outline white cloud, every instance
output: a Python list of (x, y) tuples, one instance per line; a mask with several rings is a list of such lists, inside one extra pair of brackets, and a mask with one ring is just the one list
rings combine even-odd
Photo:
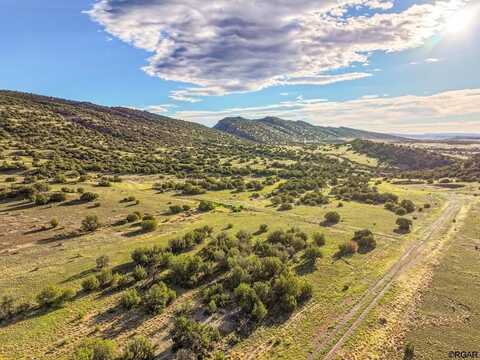
[(436, 58), (428, 58), (423, 61), (426, 63), (435, 63), (440, 62), (440, 59)]
[(209, 125), (213, 125), (223, 117), (232, 116), (243, 116), (249, 118), (260, 118), (266, 116), (276, 116), (292, 120), (304, 120), (318, 125), (333, 126), (343, 126), (378, 131), (413, 133), (417, 132), (464, 131), (475, 131), (480, 132), (480, 88), (441, 92), (427, 96), (409, 95), (394, 97), (365, 97), (354, 100), (340, 102), (318, 99), (287, 101), (265, 106), (227, 109), (220, 111), (179, 111), (175, 113), (176, 117)]
[(430, 57), (432, 58), (427, 58), (425, 59), (421, 62), (417, 61), (413, 61), (408, 64), (412, 65), (418, 65), (422, 63), (432, 64), (433, 63), (437, 63), (441, 61), (441, 59)]
[[(241, 0), (218, 0), (214, 1), (194, 0), (97, 0), (92, 10), (88, 12), (93, 19), (102, 25), (109, 34), (148, 52), (153, 53), (144, 69), (150, 75), (194, 85), (172, 93), (173, 99), (194, 102), (202, 97), (254, 91), (276, 85), (306, 84), (325, 85), (340, 81), (360, 79), (371, 75), (367, 73), (350, 73), (331, 76), (331, 71), (347, 68), (357, 64), (367, 64), (373, 52), (396, 52), (420, 46), (441, 28), (451, 12), (464, 6), (467, 0), (447, 0), (412, 6), (401, 12), (391, 12), (393, 2), (389, 0), (273, 0), (269, 1)], [(356, 9), (354, 17), (347, 11), (352, 8)]]
[(172, 107), (173, 108), (176, 108), (177, 106), (173, 104), (161, 104), (159, 105), (155, 105), (149, 106), (143, 109), (143, 110), (158, 114), (166, 113), (170, 111)]

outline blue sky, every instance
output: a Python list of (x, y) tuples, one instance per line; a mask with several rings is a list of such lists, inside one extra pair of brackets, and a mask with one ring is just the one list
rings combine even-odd
[(262, 5), (244, 5), (249, 2), (219, 0), (213, 6), (199, 0), (174, 1), (170, 0), (48, 0), (3, 0), (0, 15), (0, 88), (30, 92), (115, 106), (131, 106), (210, 125), (224, 116), (240, 115), (254, 117), (273, 115), (295, 120), (301, 119), (322, 125), (347, 126), (373, 130), (407, 133), (453, 131), (480, 131), (480, 74), (478, 67), (480, 44), (476, 35), (480, 33), (480, 1), (445, 0), (435, 1), (345, 0), (342, 8), (329, 0), (319, 7), (318, 1), (300, 0), (293, 6), (282, 0), (264, 1)]

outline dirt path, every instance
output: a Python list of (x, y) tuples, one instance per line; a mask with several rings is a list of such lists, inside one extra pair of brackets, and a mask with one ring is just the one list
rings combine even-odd
[[(460, 198), (452, 198), (447, 201), (441, 214), (435, 221), (422, 231), (417, 241), (413, 242), (406, 250), (402, 256), (390, 269), (386, 274), (368, 289), (359, 302), (340, 318), (334, 328), (324, 338), (324, 334), (318, 335), (314, 341), (314, 349), (308, 360), (316, 359), (322, 353), (328, 350), (323, 359), (328, 360), (333, 359), (339, 349), (346, 343), (349, 338), (371, 311), (383, 297), (390, 287), (395, 279), (409, 267), (418, 257), (422, 252), (424, 245), (436, 235), (440, 235), (445, 232), (447, 226), (451, 227), (455, 218), (462, 206), (462, 202)], [(340, 335), (342, 336), (335, 341)]]

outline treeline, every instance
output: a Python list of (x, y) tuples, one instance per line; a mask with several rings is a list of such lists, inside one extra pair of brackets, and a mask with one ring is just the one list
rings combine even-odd
[(393, 144), (360, 140), (355, 140), (350, 143), (352, 150), (369, 156), (377, 159), (381, 162), (401, 170), (417, 170), (432, 169), (450, 165), (455, 161), (442, 155), (429, 151), (411, 147)]

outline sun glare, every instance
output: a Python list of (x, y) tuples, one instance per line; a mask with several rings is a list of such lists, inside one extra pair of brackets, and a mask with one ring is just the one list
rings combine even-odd
[(457, 34), (465, 32), (470, 28), (473, 23), (475, 16), (475, 9), (469, 8), (471, 9), (465, 9), (454, 14), (452, 16), (446, 23), (446, 32), (450, 34)]

